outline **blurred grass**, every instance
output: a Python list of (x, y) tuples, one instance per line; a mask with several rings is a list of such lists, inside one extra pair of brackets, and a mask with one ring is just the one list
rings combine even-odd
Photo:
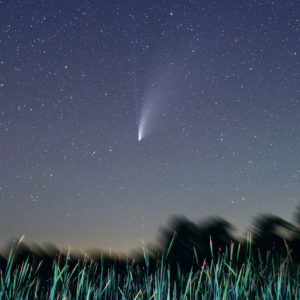
[(149, 299), (153, 300), (190, 299), (220, 299), (225, 300), (238, 299), (300, 299), (300, 266), (294, 264), (290, 254), (290, 250), (286, 242), (286, 253), (279, 256), (269, 252), (263, 255), (258, 251), (257, 255), (253, 255), (251, 235), (248, 235), (246, 246), (246, 259), (240, 262), (241, 245), (232, 243), (223, 253), (214, 254), (214, 247), (212, 239), (209, 244), (212, 256), (211, 261), (200, 261), (195, 248), (194, 255), (197, 267), (193, 266), (188, 273), (183, 273), (180, 265), (176, 265), (176, 271), (170, 267), (168, 256), (172, 247), (173, 239), (164, 257), (163, 253), (157, 260), (154, 272), (149, 271), (149, 256), (144, 248), (144, 267), (140, 267), (127, 261), (126, 273), (119, 274), (115, 266), (105, 268), (102, 259), (100, 263), (90, 262), (85, 259), (77, 262), (71, 269), (68, 263), (69, 255), (59, 257), (53, 263), (50, 277), (42, 281), (39, 273), (43, 260), (35, 267), (31, 265), (28, 258), (20, 264), (14, 266), (15, 252), (13, 248), (8, 258), (6, 270), (0, 270), (0, 299), (36, 299), (67, 300), (79, 299), (128, 300)]

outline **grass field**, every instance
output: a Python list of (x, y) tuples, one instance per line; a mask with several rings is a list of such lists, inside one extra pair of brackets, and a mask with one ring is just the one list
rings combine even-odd
[[(101, 263), (91, 262), (87, 260), (79, 261), (71, 269), (68, 263), (68, 255), (59, 257), (53, 263), (49, 278), (42, 280), (39, 273), (43, 262), (31, 265), (29, 257), (20, 264), (14, 266), (14, 250), (11, 251), (8, 260), (6, 270), (1, 270), (0, 277), (0, 299), (94, 299), (112, 300), (121, 299), (151, 299), (155, 300), (182, 299), (270, 299), (300, 299), (300, 267), (293, 262), (288, 245), (284, 255), (280, 256), (274, 255), (270, 252), (263, 256), (259, 254), (255, 257), (252, 253), (251, 238), (247, 239), (247, 256), (244, 262), (238, 264), (240, 253), (240, 245), (233, 244), (224, 251), (210, 261), (199, 261), (195, 250), (194, 257), (198, 267), (194, 267), (187, 273), (182, 272), (179, 265), (172, 272), (168, 260), (168, 252), (157, 260), (155, 272), (149, 272), (149, 256), (144, 250), (144, 267), (138, 266), (128, 262), (125, 272), (119, 273), (114, 266), (107, 268)], [(210, 249), (213, 254), (213, 242), (210, 242)], [(173, 246), (171, 242), (169, 249)]]

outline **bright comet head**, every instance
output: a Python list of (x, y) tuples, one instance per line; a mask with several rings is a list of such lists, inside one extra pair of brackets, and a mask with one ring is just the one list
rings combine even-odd
[(143, 133), (142, 132), (143, 130), (141, 125), (140, 123), (138, 130), (138, 141), (140, 142), (141, 141), (143, 137)]

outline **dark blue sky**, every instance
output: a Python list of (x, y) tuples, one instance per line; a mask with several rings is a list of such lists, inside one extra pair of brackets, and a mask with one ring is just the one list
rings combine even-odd
[[(99, 247), (125, 251), (141, 244), (141, 239), (154, 242), (158, 228), (172, 214), (183, 214), (194, 221), (216, 214), (225, 218), (241, 229), (249, 225), (250, 218), (259, 213), (270, 212), (291, 221), (300, 196), (300, 107), (299, 98), (300, 86), (299, 67), (300, 1), (48, 1), (0, 1), (0, 2), (0, 229), (2, 245), (8, 238), (25, 236), (25, 242), (53, 242), (61, 246), (83, 249)], [(138, 142), (138, 131), (143, 139)]]

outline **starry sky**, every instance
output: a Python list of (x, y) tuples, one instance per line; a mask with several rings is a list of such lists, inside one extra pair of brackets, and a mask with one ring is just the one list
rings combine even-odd
[(24, 242), (52, 242), (59, 246), (82, 250), (99, 247), (125, 252), (145, 242), (154, 242), (158, 235), (158, 228), (166, 222), (170, 215), (181, 214), (194, 221), (213, 215), (220, 215), (242, 230), (249, 225), (253, 216), (265, 212), (272, 213), (291, 221), (300, 196), (300, 65), (300, 2), (295, 0), (162, 1), (158, 0), (32, 1), (0, 0), (0, 225), (1, 245), (11, 238), (24, 236)]

